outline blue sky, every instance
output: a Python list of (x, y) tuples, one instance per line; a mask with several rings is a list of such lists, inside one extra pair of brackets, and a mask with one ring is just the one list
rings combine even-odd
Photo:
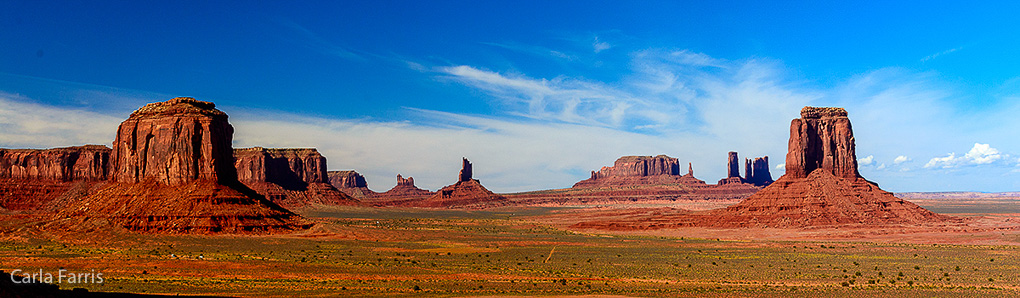
[(330, 169), (355, 169), (367, 176), (371, 188), (382, 191), (394, 185), (396, 173), (414, 177), (421, 187), (435, 189), (452, 182), (462, 155), (476, 163), (476, 177), (494, 191), (513, 191), (567, 187), (620, 156), (666, 154), (694, 164), (697, 176), (712, 183), (724, 175), (726, 151), (736, 150), (744, 157), (770, 155), (774, 177), (781, 176), (789, 123), (804, 105), (845, 106), (854, 124), (862, 174), (891, 191), (1020, 190), (1020, 142), (1018, 138), (1020, 103), (1020, 22), (1014, 15), (1019, 5), (1007, 2), (826, 3), (817, 1), (774, 3), (739, 2), (621, 1), (326, 1), (322, 2), (108, 1), (5, 1), (0, 4), (0, 147), (53, 147), (88, 143), (111, 144), (116, 125), (142, 104), (184, 95), (212, 101), (232, 116), (235, 146), (316, 147), (329, 159)]

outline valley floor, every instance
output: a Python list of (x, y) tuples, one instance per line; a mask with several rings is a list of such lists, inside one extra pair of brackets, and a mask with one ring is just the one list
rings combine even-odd
[[(839, 233), (820, 234), (802, 231), (763, 231), (758, 235), (728, 231), (662, 230), (636, 232), (579, 231), (568, 229), (568, 218), (578, 218), (580, 207), (517, 207), (483, 211), (345, 207), (310, 210), (303, 214), (319, 224), (310, 230), (288, 235), (258, 236), (145, 235), (115, 230), (91, 230), (87, 233), (54, 231), (40, 228), (25, 217), (7, 216), (0, 222), (0, 270), (103, 272), (104, 284), (60, 284), (61, 288), (83, 288), (96, 292), (264, 297), (401, 296), (520, 296), (524, 295), (695, 296), (924, 296), (959, 297), (1020, 295), (1020, 234), (1014, 228), (974, 234), (909, 231), (858, 237), (840, 237)], [(975, 225), (1010, 223), (1015, 214), (992, 212), (1007, 209), (984, 205), (968, 208), (955, 203), (946, 210), (968, 216)], [(938, 202), (919, 204), (939, 211)]]

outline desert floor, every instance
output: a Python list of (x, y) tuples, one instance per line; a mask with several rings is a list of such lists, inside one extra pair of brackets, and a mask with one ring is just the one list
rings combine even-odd
[[(287, 235), (261, 236), (147, 235), (111, 229), (82, 227), (80, 231), (59, 231), (39, 226), (31, 217), (6, 215), (0, 222), (0, 270), (103, 272), (104, 284), (61, 284), (62, 288), (84, 287), (91, 291), (194, 295), (305, 297), (354, 296), (521, 296), (533, 295), (596, 296), (873, 296), (1020, 296), (1020, 208), (1014, 198), (984, 199), (953, 198), (912, 200), (922, 206), (941, 213), (965, 217), (963, 224), (910, 227), (852, 227), (799, 229), (680, 229), (641, 231), (599, 231), (570, 229), (571, 223), (610, 216), (622, 206), (516, 207), (481, 211), (351, 207), (322, 208), (302, 214), (319, 223), (310, 230)], [(667, 204), (691, 209), (716, 208), (718, 203), (692, 201)], [(628, 206), (656, 208), (663, 206)]]

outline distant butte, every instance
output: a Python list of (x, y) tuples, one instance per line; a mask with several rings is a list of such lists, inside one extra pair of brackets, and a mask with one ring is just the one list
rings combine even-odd
[(772, 184), (739, 203), (725, 208), (699, 212), (692, 212), (678, 209), (671, 212), (661, 212), (656, 216), (617, 221), (582, 222), (574, 225), (575, 228), (631, 229), (653, 229), (690, 226), (719, 227), (756, 227), (779, 228), (857, 224), (916, 224), (955, 220), (953, 217), (937, 214), (896, 197), (891, 193), (882, 190), (874, 183), (866, 180), (858, 173), (852, 128), (846, 111), (841, 108), (823, 108), (805, 107), (801, 112), (802, 117), (791, 121), (789, 148), (786, 161), (787, 172)]
[(429, 197), (421, 199), (406, 201), (398, 205), (413, 207), (448, 208), (483, 208), (506, 205), (509, 201), (505, 197), (494, 193), (485, 188), (477, 179), (473, 179), (473, 170), (472, 165), (466, 158), (462, 158), (462, 168), (459, 173), (458, 180), (455, 184), (443, 187), (433, 195)]
[(357, 205), (359, 201), (340, 191), (328, 182), (326, 159), (313, 148), (270, 148), (254, 147), (252, 148), (234, 149), (235, 164), (240, 181), (271, 201), (289, 209), (320, 206)]

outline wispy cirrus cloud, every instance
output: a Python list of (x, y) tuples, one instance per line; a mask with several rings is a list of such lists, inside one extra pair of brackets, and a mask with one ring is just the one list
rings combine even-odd
[(363, 56), (348, 48), (337, 44), (323, 37), (319, 34), (310, 30), (294, 21), (283, 19), (278, 19), (277, 22), (283, 27), (289, 30), (291, 34), (286, 34), (286, 39), (290, 39), (299, 44), (310, 49), (320, 52), (326, 55), (344, 59), (357, 60), (366, 60)]
[(960, 50), (964, 48), (965, 47), (956, 47), (958, 48), (953, 48), (927, 56), (920, 59), (920, 62), (926, 62), (940, 57), (946, 55), (951, 54)]

